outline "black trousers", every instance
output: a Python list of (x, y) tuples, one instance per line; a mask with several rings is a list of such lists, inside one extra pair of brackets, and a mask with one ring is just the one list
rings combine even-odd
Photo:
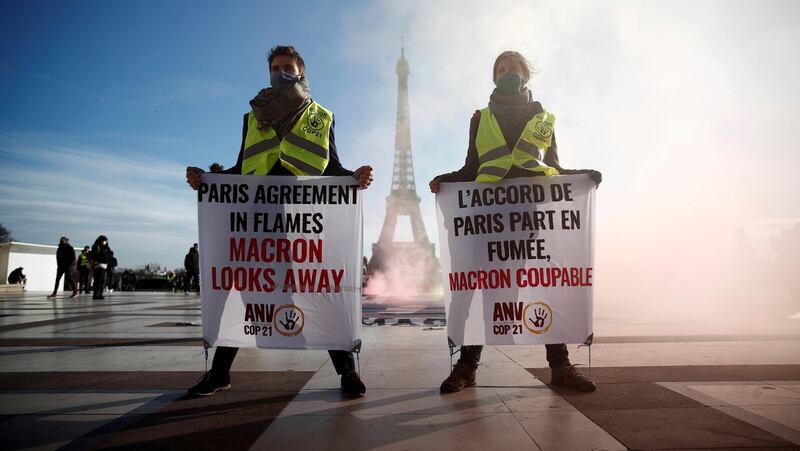
[[(550, 368), (559, 368), (570, 364), (567, 346), (564, 344), (550, 344), (546, 346), (546, 357)], [(480, 345), (474, 345), (472, 346), (462, 346), (460, 354), (459, 363), (463, 363), (477, 369), (483, 347)]]
[[(239, 349), (234, 347), (227, 347), (219, 346), (215, 352), (212, 364), (211, 373), (216, 378), (225, 378), (229, 377), (231, 367)], [(328, 351), (337, 374), (343, 374), (355, 370), (356, 366), (352, 351), (331, 350)]]
[(194, 290), (196, 286), (199, 286), (199, 272), (192, 272), (188, 271), (185, 273), (184, 284), (184, 291), (187, 292)]
[(84, 292), (88, 294), (89, 292), (89, 272), (90, 272), (88, 267), (79, 267), (79, 283), (78, 290)]
[(59, 286), (62, 276), (65, 276), (65, 280), (68, 288), (72, 290), (73, 292), (77, 292), (77, 290), (71, 269), (72, 268), (57, 268), (57, 274), (53, 294), (54, 296), (59, 290)]
[(93, 299), (97, 299), (102, 298), (103, 291), (105, 283), (105, 279), (106, 269), (96, 266), (93, 271)]

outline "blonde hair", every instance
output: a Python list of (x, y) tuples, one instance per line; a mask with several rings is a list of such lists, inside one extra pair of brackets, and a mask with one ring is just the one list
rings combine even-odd
[(522, 69), (525, 82), (530, 81), (532, 72), (534, 72), (532, 64), (520, 53), (516, 51), (512, 51), (508, 50), (501, 53), (495, 60), (493, 68), (493, 82), (496, 78), (497, 68), (501, 60), (508, 58), (513, 60), (519, 63)]

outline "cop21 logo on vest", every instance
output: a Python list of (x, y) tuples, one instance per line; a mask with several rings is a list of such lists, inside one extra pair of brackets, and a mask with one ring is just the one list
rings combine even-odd
[(534, 129), (535, 127), (534, 136), (537, 140), (547, 140), (552, 134), (552, 125), (542, 120), (538, 120), (535, 124)]
[(306, 120), (307, 126), (314, 130), (322, 130), (324, 123), (324, 119), (326, 119), (328, 115), (324, 112), (316, 109), (308, 113)]
[(330, 117), (324, 110), (311, 106), (307, 111), (305, 115), (305, 124), (302, 125), (301, 130), (309, 135), (313, 135), (320, 139), (324, 137), (321, 132), (325, 125), (325, 121)]
[(316, 113), (310, 113), (307, 118), (307, 125), (311, 128), (315, 130), (319, 130), (321, 129), (323, 125), (323, 121), (320, 119)]

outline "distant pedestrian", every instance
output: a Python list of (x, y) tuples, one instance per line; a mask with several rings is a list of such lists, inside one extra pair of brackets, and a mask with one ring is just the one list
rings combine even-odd
[(26, 277), (23, 273), (23, 267), (18, 267), (10, 273), (7, 280), (9, 284), (18, 284), (25, 285), (27, 281)]
[(74, 278), (74, 268), (76, 260), (74, 248), (69, 243), (69, 237), (61, 237), (56, 255), (57, 263), (57, 273), (53, 293), (47, 298), (55, 298), (57, 294), (62, 275), (64, 276), (67, 287), (71, 288), (73, 292), (70, 298), (74, 299), (78, 296), (78, 292)]
[(130, 271), (128, 284), (129, 284), (130, 291), (134, 291), (136, 290), (136, 286), (138, 279), (137, 275), (132, 271)]
[(121, 276), (121, 291), (135, 291), (136, 277), (132, 270), (126, 269)]
[(185, 257), (184, 264), (186, 272), (184, 282), (184, 290), (187, 295), (191, 289), (193, 291), (197, 287), (199, 292), (199, 259), (198, 244), (194, 243)]
[(166, 274), (167, 285), (169, 290), (174, 293), (176, 290), (176, 276), (174, 272), (169, 270)]
[(104, 299), (103, 294), (103, 290), (105, 283), (105, 277), (109, 262), (109, 249), (107, 236), (101, 235), (96, 240), (91, 248), (90, 255), (91, 266), (93, 269), (93, 300), (100, 300)]
[(110, 293), (113, 293), (115, 286), (115, 276), (114, 271), (117, 266), (117, 259), (115, 258), (113, 250), (109, 248), (108, 251), (108, 260), (109, 258), (108, 266), (106, 272), (106, 279), (107, 287)]
[(90, 248), (89, 246), (85, 246), (82, 251), (77, 260), (77, 267), (79, 276), (79, 280), (78, 291), (88, 294), (90, 285), (89, 282), (90, 271), (89, 262), (89, 254)]
[(186, 272), (187, 271), (183, 270), (176, 274), (176, 277), (173, 288), (174, 288), (173, 292), (177, 292), (178, 289), (182, 289), (184, 287), (185, 283), (186, 276)]

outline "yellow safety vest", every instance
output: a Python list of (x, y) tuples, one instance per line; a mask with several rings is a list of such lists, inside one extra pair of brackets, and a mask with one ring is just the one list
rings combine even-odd
[(260, 131), (255, 115), (252, 111), (248, 114), (248, 127), (245, 140), (242, 170), (242, 175), (266, 175), (279, 160), (283, 166), (297, 176), (321, 175), (327, 166), (329, 159), (329, 136), (334, 114), (317, 103), (313, 101), (303, 112), (288, 134), (281, 141), (272, 126)]
[(497, 182), (504, 178), (513, 165), (532, 172), (540, 172), (546, 175), (559, 175), (557, 169), (547, 166), (544, 162), (547, 151), (551, 144), (552, 140), (555, 119), (554, 115), (546, 111), (537, 114), (528, 122), (513, 149), (509, 149), (496, 118), (488, 107), (481, 110), (478, 130), (475, 142), (479, 158), (479, 167), (476, 182)]

